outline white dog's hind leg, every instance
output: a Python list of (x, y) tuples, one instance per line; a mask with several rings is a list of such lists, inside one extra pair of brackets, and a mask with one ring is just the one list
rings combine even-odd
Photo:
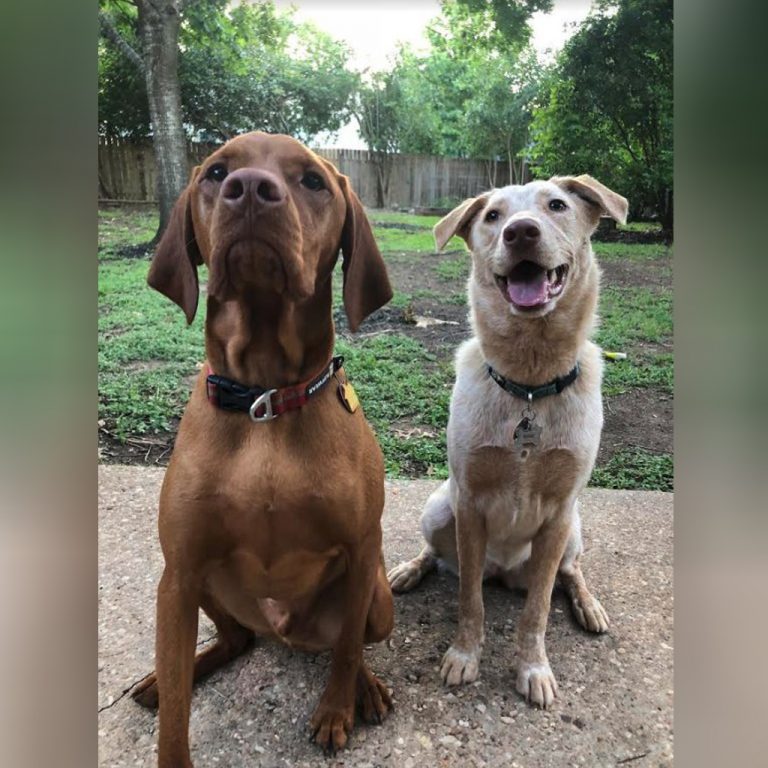
[(449, 568), (457, 570), (458, 558), (456, 552), (455, 521), (450, 504), (449, 481), (445, 481), (428, 499), (420, 519), (422, 532), (427, 543), (416, 558), (399, 564), (389, 571), (388, 578), (392, 590), (396, 592), (406, 592), (414, 588), (426, 574), (436, 567), (438, 559), (445, 561)]
[(562, 584), (569, 596), (574, 614), (581, 626), (591, 632), (600, 633), (606, 632), (609, 626), (608, 616), (599, 601), (592, 595), (587, 586), (580, 564), (580, 557), (583, 551), (579, 510), (577, 501), (574, 511), (572, 529), (567, 546), (559, 567), (558, 574)]

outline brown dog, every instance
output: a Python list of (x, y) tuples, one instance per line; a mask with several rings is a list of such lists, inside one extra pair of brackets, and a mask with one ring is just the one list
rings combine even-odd
[[(331, 677), (310, 721), (316, 743), (329, 750), (343, 748), (353, 727), (355, 703), (367, 722), (380, 722), (392, 707), (388, 692), (363, 663), (363, 644), (386, 639), (393, 626), (393, 605), (383, 563), (380, 521), (384, 499), (382, 454), (337, 361), (333, 361), (332, 278), (340, 247), (343, 253), (344, 305), (351, 330), (392, 297), (386, 270), (361, 204), (343, 174), (291, 137), (252, 133), (231, 140), (195, 169), (158, 247), (147, 281), (178, 304), (192, 322), (200, 295), (196, 267), (204, 262), (209, 268), (206, 338), (207, 367), (201, 372), (184, 415), (161, 492), (159, 526), (165, 569), (158, 587), (156, 669), (133, 695), (144, 706), (159, 705), (159, 766), (190, 766), (188, 731), (192, 683), (243, 652), (255, 634), (277, 638), (294, 647), (315, 651), (332, 649)], [(195, 657), (199, 607), (213, 620), (219, 633), (214, 645)]]

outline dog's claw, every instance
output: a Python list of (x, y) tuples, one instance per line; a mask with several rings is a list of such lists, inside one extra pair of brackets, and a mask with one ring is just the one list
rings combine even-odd
[(422, 570), (417, 560), (412, 560), (401, 563), (390, 570), (387, 575), (392, 591), (396, 593), (403, 593), (411, 590), (418, 585), (421, 580), (423, 575)]
[(583, 603), (577, 599), (573, 599), (573, 607), (577, 620), (583, 628), (591, 632), (601, 634), (607, 632), (609, 625), (609, 620), (606, 612), (598, 600), (590, 595), (588, 600), (584, 600)]
[(357, 709), (362, 719), (369, 724), (381, 724), (394, 707), (387, 688), (369, 670), (365, 669), (359, 673), (357, 683)]
[(443, 659), (440, 672), (443, 683), (448, 686), (454, 686), (473, 682), (478, 678), (480, 655), (479, 650), (465, 651), (457, 649), (451, 646), (446, 653)]
[(557, 683), (547, 661), (530, 663), (521, 662), (518, 671), (516, 687), (518, 692), (523, 696), (528, 704), (543, 709), (547, 709), (552, 705), (558, 694)]
[(345, 747), (348, 741), (348, 736), (352, 729), (353, 719), (349, 714), (341, 710), (327, 710), (322, 714), (318, 715), (319, 706), (312, 718), (311, 725), (314, 730), (311, 740), (320, 747), (327, 754), (334, 754)]

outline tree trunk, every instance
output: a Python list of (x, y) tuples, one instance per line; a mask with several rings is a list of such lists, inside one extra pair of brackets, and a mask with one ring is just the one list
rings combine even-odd
[(392, 158), (388, 153), (382, 152), (377, 152), (373, 155), (374, 159), (374, 163), (377, 173), (377, 207), (386, 209), (389, 205), (389, 194), (392, 166)]
[(665, 239), (671, 242), (673, 238), (673, 194), (671, 189), (667, 188), (662, 192), (660, 203), (662, 231)]
[(153, 146), (158, 175), (158, 190), (160, 222), (154, 242), (158, 240), (167, 225), (173, 205), (187, 183), (188, 175), (188, 166), (185, 137), (182, 120), (180, 89), (178, 73), (178, 43), (181, 0), (137, 0), (139, 36), (142, 42), (149, 110), (153, 134)]

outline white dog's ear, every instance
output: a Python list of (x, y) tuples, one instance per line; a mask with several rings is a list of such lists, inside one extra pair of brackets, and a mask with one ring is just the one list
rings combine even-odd
[(611, 190), (590, 176), (585, 174), (580, 176), (552, 177), (550, 181), (584, 200), (592, 206), (600, 210), (596, 218), (599, 218), (599, 214), (607, 214), (618, 222), (624, 224), (628, 213), (628, 203), (627, 199)]
[(477, 197), (467, 199), (458, 206), (437, 223), (433, 229), (437, 250), (441, 251), (453, 235), (458, 235), (466, 241), (469, 233), (469, 228), (474, 217), (485, 204), (490, 196), (490, 191)]

